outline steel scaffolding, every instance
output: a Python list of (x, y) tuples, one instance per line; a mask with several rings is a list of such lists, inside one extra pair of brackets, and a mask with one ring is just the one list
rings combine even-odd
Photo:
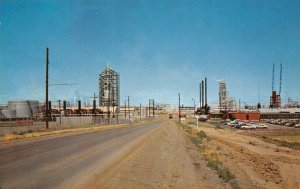
[[(119, 73), (118, 73), (112, 69), (113, 68), (107, 65), (104, 71), (100, 74), (99, 75), (99, 105), (102, 106), (107, 107), (109, 112), (111, 111), (113, 112), (118, 111), (118, 108), (120, 104), (120, 84), (119, 80), (120, 78)], [(111, 109), (112, 106), (112, 110)]]

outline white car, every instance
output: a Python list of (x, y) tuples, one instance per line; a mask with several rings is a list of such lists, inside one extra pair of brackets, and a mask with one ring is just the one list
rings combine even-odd
[(264, 124), (259, 124), (255, 126), (257, 127), (255, 128), (262, 129), (268, 129), (268, 125)]
[(254, 124), (247, 124), (240, 127), (242, 129), (256, 129), (257, 126)]

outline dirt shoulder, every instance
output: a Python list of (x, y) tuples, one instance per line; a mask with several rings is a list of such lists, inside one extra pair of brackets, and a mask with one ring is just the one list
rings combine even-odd
[(204, 123), (199, 126), (198, 131), (202, 130), (209, 136), (210, 140), (205, 143), (207, 147), (215, 152), (219, 158), (230, 170), (236, 177), (238, 183), (241, 188), (287, 188), (291, 189), (293, 188), (298, 189), (300, 186), (300, 151), (290, 148), (277, 146), (277, 145), (265, 141), (258, 137), (252, 136), (248, 133), (244, 133), (240, 131), (227, 129), (216, 129), (216, 127)]
[(106, 175), (102, 183), (98, 183), (99, 188), (126, 188), (130, 189), (137, 188), (220, 188), (230, 188), (228, 184), (221, 180), (214, 171), (207, 167), (207, 163), (202, 157), (195, 146), (187, 137), (182, 129), (179, 129), (173, 121), (169, 121), (158, 130), (145, 140), (142, 145), (129, 156), (125, 158), (123, 162), (110, 170)]

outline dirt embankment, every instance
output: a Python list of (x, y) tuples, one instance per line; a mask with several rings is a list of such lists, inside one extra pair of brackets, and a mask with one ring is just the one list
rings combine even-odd
[(107, 178), (100, 184), (98, 188), (107, 188), (111, 189), (116, 188), (126, 188), (130, 189), (137, 188), (187, 188), (191, 189), (196, 188), (230, 188), (229, 184), (221, 180), (214, 171), (207, 167), (207, 162), (203, 159), (201, 155), (197, 150), (194, 144), (188, 139), (183, 130), (177, 127), (174, 122), (168, 122), (157, 132), (156, 132), (145, 141), (137, 150), (124, 160), (125, 161), (106, 174)]
[(211, 149), (213, 149), (220, 159), (230, 170), (235, 176), (238, 183), (241, 188), (284, 188), (291, 189), (293, 188), (298, 189), (300, 186), (300, 151), (291, 148), (281, 147), (271, 143), (266, 142), (261, 139), (254, 136), (245, 135), (245, 133), (237, 131), (225, 129), (217, 129), (213, 126), (207, 124), (203, 124), (199, 126), (198, 130), (203, 130), (208, 135), (210, 140), (204, 144)]

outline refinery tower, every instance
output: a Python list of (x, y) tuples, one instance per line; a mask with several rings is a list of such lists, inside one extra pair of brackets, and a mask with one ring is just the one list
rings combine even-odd
[(99, 105), (103, 107), (103, 106), (108, 107), (119, 107), (120, 101), (120, 90), (119, 73), (115, 72), (111, 66), (107, 65), (103, 72), (99, 74)]

